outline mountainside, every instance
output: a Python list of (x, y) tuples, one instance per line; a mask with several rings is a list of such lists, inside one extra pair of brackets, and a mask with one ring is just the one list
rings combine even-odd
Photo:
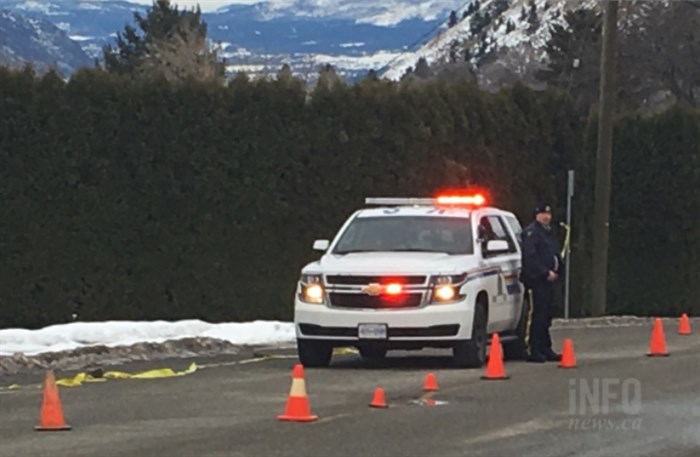
[(424, 58), (429, 65), (446, 64), (452, 61), (466, 61), (479, 68), (477, 73), (483, 85), (497, 85), (505, 80), (526, 77), (535, 70), (542, 67), (546, 58), (545, 45), (550, 36), (550, 27), (555, 24), (564, 24), (563, 17), (565, 12), (582, 7), (597, 9), (599, 2), (595, 0), (482, 0), (477, 11), (469, 11), (469, 7), (458, 12), (458, 17), (462, 18), (456, 25), (438, 34), (414, 52), (405, 53), (384, 69), (380, 76), (395, 80), (400, 79), (406, 71), (414, 68), (418, 60)]
[[(322, 65), (331, 64), (339, 75), (352, 83), (373, 69), (382, 77), (398, 81), (407, 71), (414, 70), (419, 60), (441, 71), (451, 71), (456, 78), (466, 75), (477, 80), (482, 87), (493, 89), (520, 80), (537, 87), (545, 84), (534, 75), (547, 64), (546, 44), (554, 25), (564, 25), (565, 13), (583, 7), (600, 10), (600, 0), (389, 0), (378, 2), (363, 0), (270, 0), (256, 3), (252, 0), (230, 0), (232, 4), (216, 9), (204, 9), (203, 18), (208, 26), (208, 36), (220, 49), (229, 73), (275, 74), (286, 62), (296, 75), (313, 82)], [(134, 25), (133, 14), (137, 11), (144, 15), (149, 5), (121, 0), (0, 0), (6, 8), (22, 15), (53, 23), (81, 46), (90, 57), (101, 59), (103, 45), (114, 42), (117, 32), (123, 31), (125, 24)], [(670, 14), (667, 6), (686, 2), (628, 0), (620, 5), (620, 29), (640, 41), (636, 61), (658, 48), (672, 53), (685, 38), (673, 35), (676, 23), (687, 20)], [(668, 16), (663, 25), (656, 26), (657, 32), (665, 27), (674, 41), (659, 47), (649, 39), (642, 39), (652, 21), (638, 21), (646, 17), (659, 17)], [(681, 59), (692, 61), (693, 51)], [(596, 65), (597, 58), (589, 61), (589, 65)], [(657, 56), (657, 63), (661, 66), (663, 59)], [(683, 30), (691, 30), (693, 26), (686, 25)]]
[[(462, 5), (464, 0), (392, 0), (381, 2), (368, 2), (364, 0), (274, 0), (252, 4), (245, 0), (231, 0), (232, 4), (212, 11), (204, 10), (203, 19), (208, 23), (209, 37), (215, 42), (221, 44), (223, 57), (227, 59), (230, 71), (275, 72), (286, 62), (298, 73), (316, 73), (321, 64), (333, 63), (342, 75), (352, 78), (369, 70), (381, 68), (413, 45), (418, 45), (444, 22), (451, 10)], [(145, 12), (148, 6), (120, 0), (3, 0), (3, 4), (11, 10), (52, 22), (77, 41), (90, 56), (100, 58), (102, 46), (113, 41), (116, 34), (127, 24), (133, 24), (133, 11)]]
[(0, 13), (0, 64), (8, 65), (14, 67), (20, 67), (27, 63), (32, 63), (37, 71), (43, 72), (54, 67), (63, 77), (67, 76), (80, 67), (92, 65), (92, 61), (82, 49), (78, 43), (70, 39), (65, 32), (49, 22), (8, 11), (3, 9)]

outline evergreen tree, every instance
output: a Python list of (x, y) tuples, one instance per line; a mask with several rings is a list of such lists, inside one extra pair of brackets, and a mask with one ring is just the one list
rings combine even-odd
[(527, 29), (528, 33), (533, 33), (539, 28), (540, 22), (537, 11), (537, 7), (535, 1), (536, 0), (529, 0), (529, 12), (527, 18), (528, 24), (529, 24)]
[(509, 19), (506, 25), (506, 33), (509, 33), (515, 30), (515, 24)]
[(527, 29), (528, 33), (535, 33), (540, 26), (540, 19), (537, 13), (537, 5), (534, 0), (530, 0), (529, 7), (529, 11), (527, 17), (528, 26)]
[(587, 114), (588, 108), (596, 99), (599, 79), (600, 39), (602, 31), (602, 19), (600, 14), (590, 9), (580, 9), (567, 12), (564, 17), (565, 25), (554, 24), (550, 31), (550, 37), (545, 46), (548, 59), (547, 68), (537, 73), (537, 78), (551, 85), (559, 87), (571, 93), (576, 101), (576, 107), (581, 115)]
[(417, 62), (415, 68), (414, 73), (417, 77), (422, 79), (426, 79), (430, 77), (432, 73), (429, 65), (424, 57), (420, 57)]
[(478, 35), (483, 30), (488, 27), (491, 22), (493, 17), (490, 11), (488, 11), (482, 14), (480, 11), (477, 11), (472, 18), (470, 25), (470, 31), (472, 35)]
[(455, 63), (459, 61), (459, 58), (460, 44), (458, 40), (453, 40), (450, 45), (449, 58), (450, 63)]
[(367, 74), (365, 78), (365, 80), (374, 82), (379, 81), (379, 78), (376, 71), (374, 69), (370, 69)]
[(415, 76), (414, 75), (414, 69), (411, 65), (405, 69), (405, 70), (400, 79), (401, 82), (403, 83), (407, 81), (411, 81)]
[(528, 12), (525, 6), (524, 5), (521, 7), (520, 20), (522, 21), (526, 21), (528, 17)]
[(479, 39), (478, 47), (476, 55), (477, 60), (479, 61), (480, 66), (482, 61), (486, 56), (488, 45), (488, 39), (486, 35), (487, 34), (482, 34)]
[(477, 10), (474, 14), (470, 23), (470, 31), (472, 35), (478, 35), (483, 27), (483, 23), (484, 19), (481, 12)]
[(134, 13), (134, 18), (139, 30), (129, 24), (125, 26), (123, 32), (117, 32), (116, 49), (111, 45), (104, 46), (103, 51), (106, 69), (110, 72), (126, 74), (131, 73), (165, 76), (169, 80), (182, 80), (192, 78), (205, 80), (214, 79), (222, 79), (225, 74), (225, 66), (218, 58), (217, 52), (210, 50), (207, 38), (207, 24), (202, 20), (200, 7), (192, 10), (180, 10), (168, 0), (154, 0), (145, 17), (138, 13)]
[(293, 74), (290, 67), (287, 63), (285, 63), (277, 74), (277, 80), (284, 81), (288, 81), (292, 79), (293, 78)]
[(458, 24), (459, 21), (458, 20), (456, 11), (452, 10), (450, 14), (448, 23), (448, 27), (451, 28)]
[(317, 88), (322, 88), (328, 90), (332, 90), (340, 86), (344, 86), (344, 82), (336, 72), (333, 66), (329, 64), (325, 64), (321, 69), (319, 73), (317, 84)]
[(493, 3), (492, 7), (495, 16), (499, 16), (502, 13), (509, 9), (510, 5), (510, 1), (508, 0), (497, 0)]
[(625, 97), (631, 101), (649, 99), (661, 92), (668, 91), (678, 100), (682, 100), (692, 106), (700, 106), (700, 27), (700, 2), (677, 1), (675, 2), (647, 2), (639, 11), (634, 23), (636, 27), (622, 27), (620, 34), (620, 47), (622, 51), (619, 61), (621, 67), (617, 77), (620, 86), (625, 85)]

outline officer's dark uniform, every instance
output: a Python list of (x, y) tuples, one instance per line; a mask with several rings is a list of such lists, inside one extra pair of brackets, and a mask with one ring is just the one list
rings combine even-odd
[[(522, 237), (522, 266), (521, 279), (525, 286), (527, 297), (530, 301), (530, 309), (526, 325), (526, 339), (530, 356), (529, 361), (539, 362), (560, 360), (560, 355), (552, 351), (552, 342), (549, 330), (551, 325), (555, 286), (555, 282), (547, 280), (550, 270), (562, 276), (563, 264), (558, 245), (551, 228), (535, 220), (524, 229)], [(550, 206), (546, 203), (538, 205), (535, 213), (551, 211)]]

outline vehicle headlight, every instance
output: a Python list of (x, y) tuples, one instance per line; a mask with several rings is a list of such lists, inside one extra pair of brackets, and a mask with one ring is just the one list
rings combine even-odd
[(325, 291), (321, 279), (319, 275), (302, 275), (300, 280), (299, 297), (304, 302), (312, 304), (323, 304), (324, 302)]
[(461, 286), (466, 282), (466, 274), (462, 274), (458, 275), (443, 275), (433, 277), (431, 281), (432, 291), (430, 303), (453, 303), (464, 299), (465, 295), (461, 294), (460, 293)]
[(434, 291), (434, 295), (437, 301), (450, 301), (454, 300), (455, 296), (457, 295), (454, 287), (450, 285), (438, 285)]

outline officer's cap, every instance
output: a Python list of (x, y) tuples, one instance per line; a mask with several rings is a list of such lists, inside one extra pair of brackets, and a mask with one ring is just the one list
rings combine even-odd
[(535, 214), (536, 215), (540, 213), (547, 212), (551, 213), (552, 211), (552, 207), (551, 205), (548, 201), (544, 200), (538, 203), (536, 207), (534, 212)]

